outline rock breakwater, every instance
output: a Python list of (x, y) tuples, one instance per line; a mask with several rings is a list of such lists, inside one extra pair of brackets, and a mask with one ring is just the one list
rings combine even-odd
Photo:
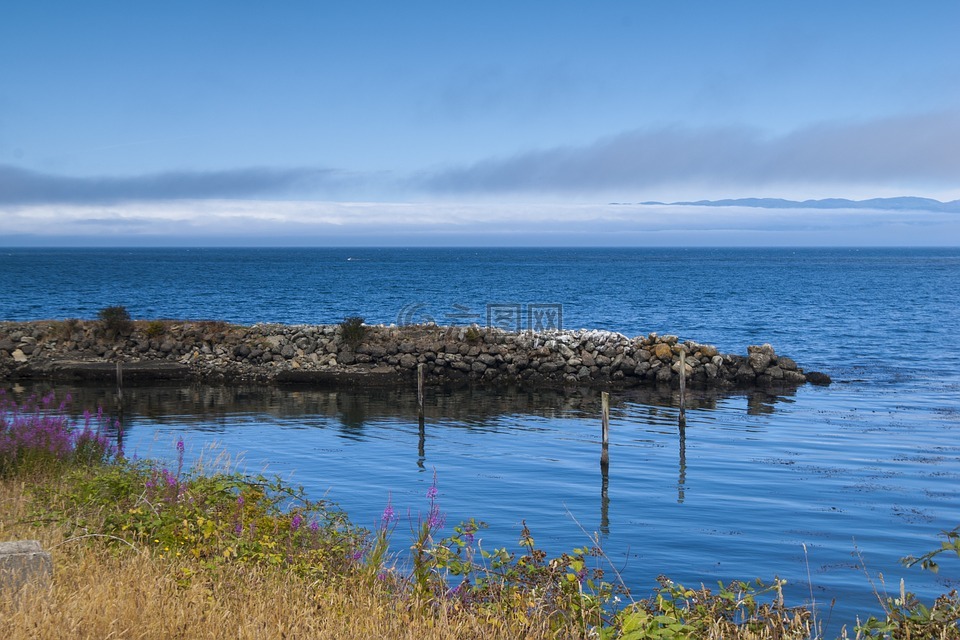
[(680, 354), (684, 352), (686, 383), (696, 387), (794, 387), (810, 382), (821, 384), (830, 382), (826, 375), (802, 370), (793, 359), (777, 354), (769, 344), (748, 347), (746, 355), (722, 354), (714, 347), (669, 335), (652, 334), (631, 338), (618, 333), (593, 330), (510, 333), (492, 327), (366, 326), (350, 331), (339, 325), (232, 325), (220, 322), (139, 321), (118, 334), (112, 334), (98, 321), (0, 322), (0, 379), (115, 379), (118, 362), (122, 364), (124, 381), (178, 379), (215, 383), (241, 382), (332, 385), (379, 384), (407, 384), (422, 364), (428, 385), (502, 385), (614, 387), (679, 384)]

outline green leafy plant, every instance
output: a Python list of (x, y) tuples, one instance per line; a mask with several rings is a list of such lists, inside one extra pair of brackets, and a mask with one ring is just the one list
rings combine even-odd
[(468, 327), (465, 333), (465, 340), (470, 343), (474, 343), (479, 342), (482, 338), (482, 334), (478, 326), (473, 325)]
[(364, 532), (351, 526), (344, 513), (325, 502), (307, 500), (302, 489), (294, 489), (277, 480), (232, 474), (183, 473), (183, 442), (177, 442), (178, 464), (175, 469), (147, 461), (122, 461), (91, 473), (83, 469), (74, 469), (55, 495), (38, 488), (42, 504), (64, 506), (45, 509), (46, 513), (83, 531), (99, 520), (98, 533), (140, 548), (148, 548), (161, 557), (191, 558), (209, 567), (228, 562), (287, 566), (299, 575), (329, 578), (352, 572), (354, 552), (362, 543)]
[(102, 330), (107, 337), (112, 339), (120, 335), (129, 335), (133, 330), (134, 326), (130, 315), (126, 308), (122, 306), (112, 306), (101, 309), (98, 313), (98, 320), (100, 321)]
[(161, 320), (155, 320), (148, 322), (144, 330), (144, 334), (149, 338), (158, 338), (166, 333), (167, 329), (167, 323)]
[(367, 332), (367, 328), (364, 324), (364, 318), (357, 316), (351, 316), (345, 318), (340, 324), (341, 336), (341, 340), (351, 348), (355, 348), (361, 344)]

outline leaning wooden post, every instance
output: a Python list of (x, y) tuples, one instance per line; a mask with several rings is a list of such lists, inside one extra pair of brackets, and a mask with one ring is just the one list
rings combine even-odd
[(679, 373), (680, 395), (679, 402), (680, 406), (679, 411), (679, 426), (684, 428), (685, 424), (685, 361), (685, 350), (682, 346), (679, 353)]
[(601, 393), (602, 415), (602, 439), (601, 466), (606, 466), (609, 461), (608, 453), (609, 437), (609, 393), (605, 391)]
[(118, 361), (116, 364), (116, 373), (117, 393), (116, 398), (118, 409), (122, 414), (123, 408), (123, 393), (122, 362)]
[(418, 412), (418, 418), (421, 424), (424, 422), (424, 390), (425, 368), (425, 364), (422, 363), (417, 366), (417, 390)]

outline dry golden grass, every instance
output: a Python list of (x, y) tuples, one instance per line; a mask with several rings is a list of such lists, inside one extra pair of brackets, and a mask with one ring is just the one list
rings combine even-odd
[[(546, 628), (518, 627), (499, 617), (484, 619), (476, 613), (444, 609), (424, 612), (413, 603), (405, 603), (359, 580), (334, 585), (311, 582), (279, 569), (227, 564), (211, 571), (191, 562), (159, 557), (122, 545), (108, 545), (96, 538), (65, 539), (62, 528), (49, 524), (38, 527), (28, 523), (30, 506), (23, 481), (0, 482), (0, 540), (37, 539), (53, 555), (54, 575), (49, 584), (27, 585), (17, 598), (0, 597), (0, 625), (3, 640), (55, 638), (332, 638), (411, 638), (557, 638)], [(575, 632), (558, 636), (577, 636)]]

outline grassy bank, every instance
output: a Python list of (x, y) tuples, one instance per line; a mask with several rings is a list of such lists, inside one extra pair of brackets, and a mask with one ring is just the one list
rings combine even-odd
[[(818, 638), (816, 616), (808, 608), (785, 606), (779, 584), (734, 583), (710, 589), (688, 589), (663, 578), (657, 593), (637, 601), (622, 586), (600, 550), (588, 546), (552, 559), (536, 547), (531, 532), (524, 530), (515, 550), (482, 548), (482, 522), (445, 523), (435, 484), (424, 497), (423, 511), (401, 524), (389, 503), (375, 529), (360, 529), (330, 502), (308, 500), (299, 489), (274, 480), (232, 474), (221, 463), (183, 469), (183, 444), (178, 442), (179, 464), (124, 460), (99, 433), (105, 419), (91, 414), (80, 424), (71, 424), (53, 397), (19, 405), (0, 399), (0, 540), (38, 539), (54, 558), (54, 577), (47, 582), (27, 585), (17, 597), (0, 596), (0, 625), (7, 638), (321, 638), (688, 638)], [(917, 602), (890, 603), (886, 620), (871, 620), (850, 632), (850, 637), (959, 638), (960, 603), (954, 595), (927, 609)]]

